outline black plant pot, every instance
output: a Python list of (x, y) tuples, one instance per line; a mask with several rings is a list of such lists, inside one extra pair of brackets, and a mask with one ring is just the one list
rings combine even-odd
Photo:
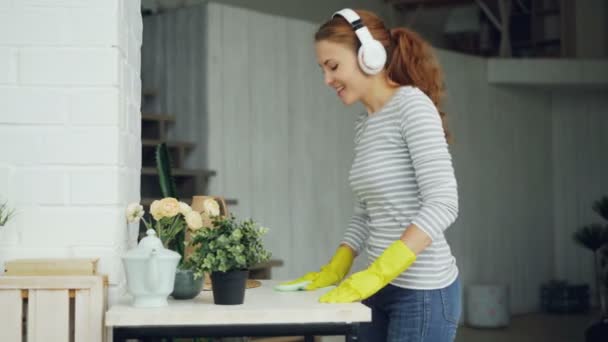
[(234, 305), (243, 304), (244, 300), (246, 285), (246, 281), (248, 277), (248, 270), (234, 270), (236, 271), (220, 272), (213, 272), (210, 274), (211, 279), (214, 303), (221, 305)]
[(202, 278), (195, 279), (193, 270), (185, 269), (187, 270), (179, 269), (179, 267), (176, 271), (174, 286), (174, 289), (171, 295), (174, 299), (181, 300), (191, 299), (197, 296), (201, 291), (204, 279)]
[(604, 319), (594, 323), (586, 329), (585, 334), (585, 342), (604, 342), (608, 340), (608, 319)]

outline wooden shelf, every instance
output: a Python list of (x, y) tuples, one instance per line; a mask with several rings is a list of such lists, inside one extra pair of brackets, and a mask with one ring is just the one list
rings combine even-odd
[[(141, 198), (141, 202), (140, 200), (141, 205), (146, 206), (150, 206), (153, 201), (158, 199), (160, 198)], [(236, 205), (238, 204), (238, 200), (234, 199), (224, 199), (227, 205)], [(186, 201), (188, 203), (192, 202), (191, 201), (191, 198)]]
[(608, 61), (602, 60), (580, 59), (550, 58), (529, 59), (515, 58), (508, 59), (504, 58), (492, 58), (488, 60), (488, 83), (493, 84), (550, 87), (550, 86), (563, 87), (568, 86), (580, 88), (584, 86), (597, 88), (598, 87), (603, 88), (608, 86)]

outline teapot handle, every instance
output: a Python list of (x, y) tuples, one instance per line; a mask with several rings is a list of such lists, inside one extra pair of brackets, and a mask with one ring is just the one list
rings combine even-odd
[(158, 263), (159, 261), (157, 255), (158, 254), (156, 249), (152, 249), (150, 255), (147, 262), (148, 263), (147, 280), (145, 283), (146, 288), (151, 292), (156, 292), (159, 287), (159, 268)]

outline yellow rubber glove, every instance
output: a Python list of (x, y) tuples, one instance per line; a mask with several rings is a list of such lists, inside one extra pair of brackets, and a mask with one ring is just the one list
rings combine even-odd
[(355, 255), (350, 249), (350, 248), (343, 245), (339, 247), (329, 263), (321, 267), (320, 271), (316, 272), (311, 272), (298, 279), (280, 284), (283, 285), (291, 285), (307, 281), (311, 281), (303, 288), (306, 290), (313, 290), (335, 284), (342, 280), (349, 271), (352, 265)]
[(321, 297), (319, 301), (323, 303), (346, 303), (363, 300), (369, 297), (381, 289), (409, 267), (416, 259), (415, 253), (402, 241), (398, 240), (392, 244), (365, 270), (354, 274), (347, 279), (338, 286)]

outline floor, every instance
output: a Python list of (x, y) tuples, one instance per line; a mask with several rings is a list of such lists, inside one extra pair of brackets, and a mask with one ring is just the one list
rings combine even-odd
[[(588, 314), (571, 315), (526, 314), (512, 317), (509, 327), (498, 329), (476, 329), (465, 326), (461, 326), (458, 331), (456, 342), (575, 342), (584, 341), (584, 329), (598, 317), (597, 312), (593, 312)], [(337, 337), (323, 337), (321, 342), (343, 342), (345, 338)]]

